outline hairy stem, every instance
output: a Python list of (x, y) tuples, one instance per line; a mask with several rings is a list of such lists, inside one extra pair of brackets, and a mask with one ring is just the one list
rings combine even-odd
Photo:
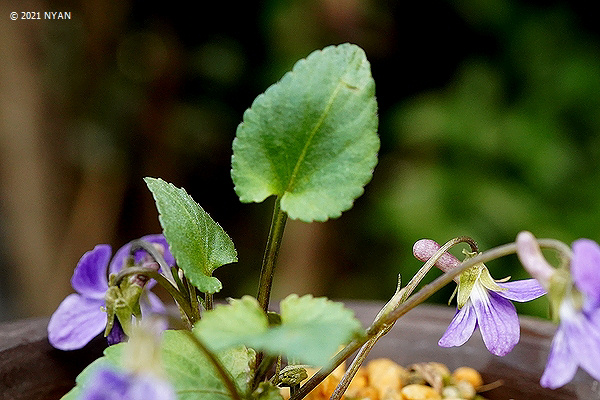
[(460, 243), (468, 243), (474, 253), (479, 251), (476, 243), (471, 237), (463, 236), (451, 239), (439, 248), (416, 273), (405, 287), (397, 290), (395, 295), (387, 303), (381, 310), (375, 319), (375, 323), (386, 316), (390, 312), (395, 309), (407, 299), (413, 292), (421, 281), (444, 253), (452, 247)]
[(198, 293), (196, 288), (192, 285), (190, 285), (191, 290), (189, 291), (190, 303), (191, 308), (194, 314), (194, 318), (196, 321), (200, 320), (200, 309), (198, 299)]
[[(399, 280), (397, 289), (395, 294), (385, 306), (381, 310), (375, 319), (377, 321), (396, 308), (406, 300), (442, 255), (454, 245), (465, 242), (470, 245), (472, 251), (477, 252), (478, 250), (476, 242), (470, 237), (463, 236), (452, 239), (443, 245), (418, 271), (404, 288), (401, 288), (401, 281)], [(339, 400), (346, 390), (360, 367), (378, 340), (390, 331), (395, 321), (379, 331), (362, 346), (330, 398), (330, 400)]]
[[(209, 293), (206, 293), (205, 296), (205, 309), (208, 310), (212, 310), (213, 308), (213, 294)], [(195, 288), (194, 291), (195, 293)]]
[(330, 400), (339, 400), (343, 395), (361, 366), (372, 349), (379, 339), (389, 332), (393, 325), (390, 325), (387, 329), (383, 329), (376, 335), (372, 337), (361, 347), (356, 356), (340, 381), (330, 398)]
[(287, 219), (287, 214), (281, 210), (280, 204), (281, 198), (278, 196), (275, 201), (273, 216), (262, 265), (257, 299), (265, 313), (268, 309), (273, 278), (275, 266), (280, 248), (285, 226)]
[(297, 400), (301, 399), (307, 395), (332, 372), (336, 368), (364, 344), (369, 338), (367, 335), (359, 340), (354, 340), (343, 349), (338, 352), (330, 361), (327, 365), (318, 370), (304, 385), (303, 384), (295, 395), (290, 397), (290, 400)]

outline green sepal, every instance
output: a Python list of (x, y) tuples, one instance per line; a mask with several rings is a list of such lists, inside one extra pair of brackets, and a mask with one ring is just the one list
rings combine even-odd
[[(108, 336), (114, 325), (114, 318), (117, 318), (125, 334), (130, 337), (131, 331), (131, 327), (132, 315), (137, 318), (141, 317), (141, 311), (139, 301), (143, 288), (136, 284), (131, 282), (130, 277), (122, 280), (120, 286), (110, 285), (105, 295), (105, 308), (107, 315), (107, 323), (104, 336)], [(110, 278), (111, 284), (115, 276), (114, 275)]]
[[(474, 285), (478, 282), (487, 289), (493, 291), (497, 292), (506, 290), (506, 288), (501, 287), (496, 283), (497, 281), (492, 278), (486, 266), (482, 263), (478, 263), (462, 273), (459, 277), (459, 281), (457, 289), (457, 303), (459, 310), (465, 305), (468, 300)], [(478, 253), (465, 250), (463, 250), (463, 254), (465, 254), (465, 258), (463, 262), (478, 255)]]
[(555, 323), (559, 323), (559, 308), (567, 292), (568, 288), (572, 281), (570, 273), (567, 269), (559, 268), (551, 275), (548, 291), (548, 295), (550, 311), (550, 316)]
[(452, 301), (457, 294), (458, 290), (458, 284), (454, 289), (448, 301), (448, 305), (450, 305)]
[[(504, 291), (508, 289), (502, 287), (497, 284), (498, 281), (493, 279), (490, 274), (487, 268), (484, 264), (481, 264), (483, 268), (482, 269), (481, 274), (479, 278), (481, 283), (486, 289), (497, 292)], [(502, 282), (507, 281), (510, 277), (499, 280)]]
[(457, 292), (457, 305), (460, 310), (465, 305), (468, 300), (472, 290), (478, 279), (481, 274), (482, 268), (482, 264), (477, 264), (460, 274)]

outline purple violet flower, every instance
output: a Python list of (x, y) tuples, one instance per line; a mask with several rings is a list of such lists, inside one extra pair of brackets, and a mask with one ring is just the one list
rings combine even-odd
[(540, 381), (541, 386), (553, 389), (563, 386), (572, 380), (579, 366), (595, 379), (600, 381), (600, 246), (590, 239), (579, 239), (572, 244), (573, 253), (570, 263), (570, 273), (551, 267), (544, 258), (534, 236), (529, 232), (521, 232), (517, 237), (517, 250), (519, 258), (527, 271), (549, 288), (550, 297), (557, 297), (559, 325), (552, 342), (546, 367)]
[(105, 364), (99, 366), (91, 372), (85, 383), (81, 383), (81, 392), (78, 398), (85, 400), (169, 400), (175, 400), (176, 396), (173, 386), (167, 381), (165, 371), (161, 362), (161, 350), (162, 322), (162, 318), (151, 317), (145, 318), (137, 325), (132, 328), (130, 341), (124, 345), (122, 358), (124, 369), (119, 369)]
[[(107, 314), (103, 309), (105, 305), (105, 294), (108, 289), (108, 282), (107, 273), (116, 273), (122, 269), (131, 247), (131, 242), (119, 249), (110, 263), (111, 247), (105, 244), (98, 245), (92, 250), (85, 253), (76, 266), (71, 283), (76, 292), (67, 296), (61, 303), (50, 319), (48, 326), (48, 339), (53, 347), (63, 350), (72, 350), (82, 348), (92, 339), (104, 330), (107, 323)], [(168, 244), (162, 235), (147, 235), (140, 239), (163, 247), (165, 260), (169, 266), (175, 265), (175, 261), (168, 248)], [(161, 309), (162, 304), (156, 295), (146, 290), (147, 298), (149, 305), (142, 304), (143, 309)], [(143, 261), (147, 252), (137, 251), (134, 256), (136, 263)], [(145, 286), (149, 288), (156, 282), (152, 281)]]
[[(520, 337), (520, 326), (516, 310), (511, 301), (523, 302), (532, 300), (546, 294), (545, 289), (534, 279), (519, 280), (511, 282), (497, 281), (492, 279), (486, 267), (482, 263), (460, 274), (458, 290), (458, 307), (457, 312), (446, 331), (438, 343), (441, 347), (450, 347), (463, 345), (471, 336), (479, 325), (483, 340), (488, 350), (494, 355), (503, 356), (509, 353), (518, 342)], [(422, 239), (415, 243), (413, 250), (415, 257), (425, 263), (441, 246), (434, 241), (429, 239)], [(436, 263), (437, 267), (445, 271), (451, 270), (459, 265), (460, 261), (449, 253), (445, 253)]]
[(83, 400), (112, 400), (116, 399), (123, 400), (175, 400), (176, 396), (173, 388), (169, 382), (149, 374), (139, 374), (129, 373), (112, 369), (107, 367), (99, 367), (88, 380), (86, 385), (83, 389), (79, 398)]

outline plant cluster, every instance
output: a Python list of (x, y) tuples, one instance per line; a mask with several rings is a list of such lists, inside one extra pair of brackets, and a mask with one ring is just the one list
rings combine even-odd
[[(280, 387), (290, 387), (292, 400), (302, 399), (347, 358), (358, 352), (330, 398), (340, 399), (372, 347), (392, 328), (396, 320), (449, 282), (456, 281), (457, 313), (438, 345), (461, 346), (479, 326), (487, 349), (495, 355), (507, 355), (519, 341), (519, 321), (512, 301), (528, 301), (549, 292), (553, 316), (559, 325), (541, 385), (554, 388), (568, 383), (579, 366), (600, 380), (600, 246), (586, 239), (575, 242), (573, 250), (556, 239), (536, 239), (528, 232), (520, 233), (516, 242), (480, 253), (474, 240), (460, 236), (441, 246), (427, 238), (414, 243), (413, 254), (425, 264), (404, 286), (399, 278), (395, 293), (366, 330), (344, 304), (310, 296), (289, 295), (280, 302), (277, 313), (270, 310), (270, 294), (274, 271), (287, 217), (309, 222), (336, 218), (351, 207), (373, 175), (379, 148), (377, 108), (375, 86), (365, 54), (356, 45), (344, 44), (317, 51), (300, 61), (281, 80), (259, 95), (245, 114), (234, 139), (231, 176), (241, 202), (260, 202), (275, 195), (274, 211), (262, 266), (257, 297), (245, 296), (215, 306), (213, 298), (223, 285), (213, 274), (218, 267), (238, 261), (232, 238), (184, 190), (155, 177), (144, 179), (155, 200), (163, 233), (134, 240), (117, 251), (111, 261), (111, 247), (101, 244), (81, 257), (71, 281), (76, 293), (68, 296), (54, 313), (47, 328), (51, 345), (64, 350), (79, 349), (102, 331), (112, 345), (77, 377), (77, 386), (64, 398), (185, 399), (281, 399)], [(493, 279), (484, 263), (515, 252), (534, 279), (515, 281)], [(158, 282), (173, 298), (179, 312), (175, 317), (149, 289)], [(562, 262), (558, 269), (547, 264), (539, 247), (557, 250)], [(421, 281), (434, 265), (445, 273), (415, 292)], [(460, 242), (470, 245), (462, 262), (446, 251)], [(305, 384), (307, 366), (321, 368)]]

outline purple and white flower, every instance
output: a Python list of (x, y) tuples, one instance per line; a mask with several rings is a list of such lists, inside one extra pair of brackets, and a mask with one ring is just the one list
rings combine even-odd
[[(104, 244), (98, 245), (92, 250), (85, 253), (78, 263), (72, 276), (71, 283), (76, 292), (67, 296), (62, 302), (52, 316), (48, 325), (48, 339), (53, 347), (63, 350), (72, 350), (82, 348), (92, 339), (105, 329), (107, 322), (107, 314), (104, 310), (105, 304), (105, 295), (108, 289), (108, 273), (116, 273), (122, 269), (131, 249), (131, 242), (119, 249), (111, 262), (111, 246)], [(175, 265), (175, 261), (169, 250), (167, 242), (162, 235), (147, 235), (140, 239), (159, 246), (163, 252), (165, 260), (169, 266)], [(149, 291), (145, 291), (147, 295), (147, 307), (142, 303), (142, 307), (161, 310), (163, 306), (158, 297)], [(134, 258), (136, 263), (142, 262), (147, 253), (143, 251), (136, 251)], [(145, 287), (149, 288), (156, 282), (150, 281)]]
[(118, 368), (105, 364), (97, 366), (81, 386), (81, 392), (77, 398), (85, 400), (175, 400), (176, 396), (174, 388), (166, 378), (166, 374), (161, 361), (161, 345), (163, 329), (163, 319), (154, 315), (148, 318), (144, 318), (139, 324), (132, 328), (132, 335), (130, 341), (126, 343), (121, 356), (124, 368)]
[[(547, 292), (535, 279), (520, 280), (511, 282), (497, 281), (492, 279), (486, 267), (481, 263), (462, 273), (459, 279), (457, 312), (438, 344), (443, 347), (461, 346), (470, 338), (477, 327), (479, 327), (486, 347), (494, 355), (503, 356), (510, 352), (520, 339), (520, 326), (516, 310), (511, 301), (527, 302), (543, 295)], [(413, 248), (413, 253), (418, 260), (425, 262), (434, 255), (440, 247), (435, 241), (428, 239), (423, 239), (416, 242)], [(457, 267), (461, 262), (450, 253), (446, 253), (434, 264), (442, 270), (447, 271)]]
[(149, 374), (139, 374), (131, 373), (106, 367), (98, 367), (90, 377), (81, 392), (79, 399), (85, 400), (176, 400), (176, 395), (174, 390), (169, 382)]
[(535, 238), (530, 232), (520, 232), (516, 239), (518, 256), (526, 270), (548, 288), (551, 297), (558, 297), (558, 309), (559, 325), (554, 337), (545, 370), (540, 381), (541, 386), (554, 389), (563, 386), (572, 380), (579, 366), (596, 380), (600, 380), (600, 246), (590, 239), (579, 239), (573, 243), (569, 270), (555, 269), (548, 264), (543, 256)]

